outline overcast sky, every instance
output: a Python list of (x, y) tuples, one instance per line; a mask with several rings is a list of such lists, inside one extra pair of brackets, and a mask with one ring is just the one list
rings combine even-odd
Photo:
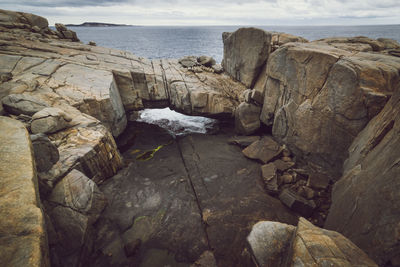
[(237, 0), (132, 0), (6, 0), (0, 0), (0, 8), (33, 13), (46, 17), (53, 26), (55, 22), (68, 23), (80, 23), (88, 21), (131, 24), (136, 25), (353, 25), (376, 24), (400, 24), (400, 0), (249, 0), (245, 1)]

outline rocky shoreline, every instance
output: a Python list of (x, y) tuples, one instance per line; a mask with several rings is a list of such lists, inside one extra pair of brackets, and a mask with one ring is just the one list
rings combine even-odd
[[(74, 32), (59, 24), (51, 31), (46, 19), (32, 14), (0, 10), (0, 210), (1, 218), (0, 227), (0, 264), (7, 266), (161, 266), (167, 263), (173, 266), (325, 266), (400, 266), (398, 223), (400, 156), (399, 122), (400, 112), (400, 45), (395, 41), (383, 38), (376, 40), (364, 37), (332, 38), (309, 42), (303, 38), (282, 33), (272, 33), (254, 28), (242, 28), (233, 33), (223, 33), (224, 57), (221, 66), (207, 56), (176, 59), (148, 60), (124, 51), (82, 44)], [(234, 125), (211, 135), (192, 134), (174, 139), (169, 133), (157, 127), (135, 121), (140, 109), (169, 107), (184, 114), (209, 117), (229, 121)]]

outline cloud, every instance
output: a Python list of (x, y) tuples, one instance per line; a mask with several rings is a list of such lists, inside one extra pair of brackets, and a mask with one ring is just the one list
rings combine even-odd
[(0, 8), (29, 12), (47, 17), (51, 25), (55, 22), (72, 23), (81, 23), (85, 21), (99, 21), (143, 25), (273, 25), (300, 25), (331, 24), (400, 24), (400, 7), (397, 0), (271, 0), (250, 0), (246, 1), (240, 0), (148, 0), (58, 0), (1, 0)]

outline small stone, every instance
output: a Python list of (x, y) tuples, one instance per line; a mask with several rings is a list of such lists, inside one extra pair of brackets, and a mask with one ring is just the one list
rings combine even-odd
[(38, 33), (42, 30), (37, 26), (34, 26), (31, 28), (33, 32)]
[(314, 201), (309, 201), (306, 199), (300, 196), (291, 190), (289, 189), (284, 189), (279, 196), (279, 198), (283, 204), (284, 204), (294, 211), (302, 215), (307, 217), (311, 216), (311, 215), (316, 207)]
[(220, 65), (222, 64), (216, 64), (212, 66), (212, 68), (214, 71), (214, 73), (220, 74), (224, 71), (222, 66)]
[(206, 56), (201, 56), (197, 58), (197, 62), (201, 65), (208, 67), (211, 67), (216, 64), (216, 62), (212, 57)]
[(140, 239), (134, 239), (136, 240), (126, 243), (124, 246), (125, 255), (128, 257), (132, 257), (133, 256), (137, 253), (140, 248), (141, 244), (142, 243)]
[(278, 159), (279, 160), (275, 160), (273, 163), (277, 168), (279, 171), (283, 171), (282, 172), (287, 170), (295, 165), (295, 163), (293, 162), (288, 162)]
[(311, 173), (310, 174), (307, 182), (307, 186), (317, 189), (326, 189), (329, 185), (330, 180), (329, 176), (325, 175), (326, 174), (313, 172)]
[(282, 160), (286, 162), (292, 162), (292, 159), (289, 157), (284, 156), (283, 158), (282, 156)]
[(230, 138), (228, 141), (229, 144), (232, 144), (237, 145), (243, 148), (247, 147), (248, 146), (254, 142), (259, 140), (260, 138), (260, 136), (237, 136)]
[(190, 68), (195, 66), (198, 65), (197, 60), (197, 58), (193, 56), (188, 56), (181, 58), (179, 61), (179, 62), (182, 66), (186, 68)]
[(97, 45), (94, 41), (90, 41), (89, 40), (88, 45), (93, 46), (97, 46)]
[(250, 103), (252, 102), (251, 99), (252, 90), (250, 89), (246, 89), (242, 94), (243, 97), (246, 103)]
[(277, 170), (274, 164), (270, 163), (270, 164), (263, 165), (261, 166), (262, 176), (263, 179), (266, 187), (266, 189), (269, 193), (274, 194), (278, 193), (277, 175), (276, 172)]
[(298, 174), (299, 174), (304, 177), (308, 177), (309, 176), (307, 171), (305, 169), (301, 169), (297, 168), (299, 169), (293, 169), (293, 171), (297, 173)]
[(0, 72), (0, 83), (6, 82), (11, 80), (13, 77), (12, 73), (8, 72)]
[(286, 174), (281, 175), (280, 178), (281, 183), (286, 184), (292, 183), (296, 181), (292, 178), (295, 178), (291, 175), (286, 173)]
[(298, 194), (303, 197), (307, 199), (311, 199), (314, 198), (315, 194), (315, 191), (310, 188), (306, 186), (300, 186), (298, 190)]
[(258, 104), (262, 105), (263, 103), (263, 95), (260, 91), (253, 89), (251, 93), (251, 99)]
[(208, 251), (203, 252), (197, 261), (191, 265), (189, 266), (192, 267), (217, 267), (217, 265), (213, 252), (206, 250)]
[(253, 143), (241, 152), (245, 155), (245, 156), (251, 159), (255, 159), (259, 160), (263, 163), (265, 164), (277, 157), (279, 156), (282, 151), (282, 149), (272, 138), (268, 136), (264, 136), (264, 137), (257, 141)]

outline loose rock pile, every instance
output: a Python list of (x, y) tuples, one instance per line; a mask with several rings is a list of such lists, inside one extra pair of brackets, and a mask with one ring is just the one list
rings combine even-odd
[(309, 166), (296, 162), (296, 158), (285, 146), (281, 146), (277, 143), (269, 136), (239, 136), (231, 139), (230, 143), (238, 145), (246, 148), (241, 152), (247, 157), (258, 161), (263, 164), (260, 168), (261, 177), (263, 181), (266, 192), (271, 195), (278, 198), (288, 207), (299, 214), (306, 217), (316, 225), (322, 227), (327, 216), (331, 201), (330, 196), (332, 188), (332, 183), (328, 175), (313, 169)]

